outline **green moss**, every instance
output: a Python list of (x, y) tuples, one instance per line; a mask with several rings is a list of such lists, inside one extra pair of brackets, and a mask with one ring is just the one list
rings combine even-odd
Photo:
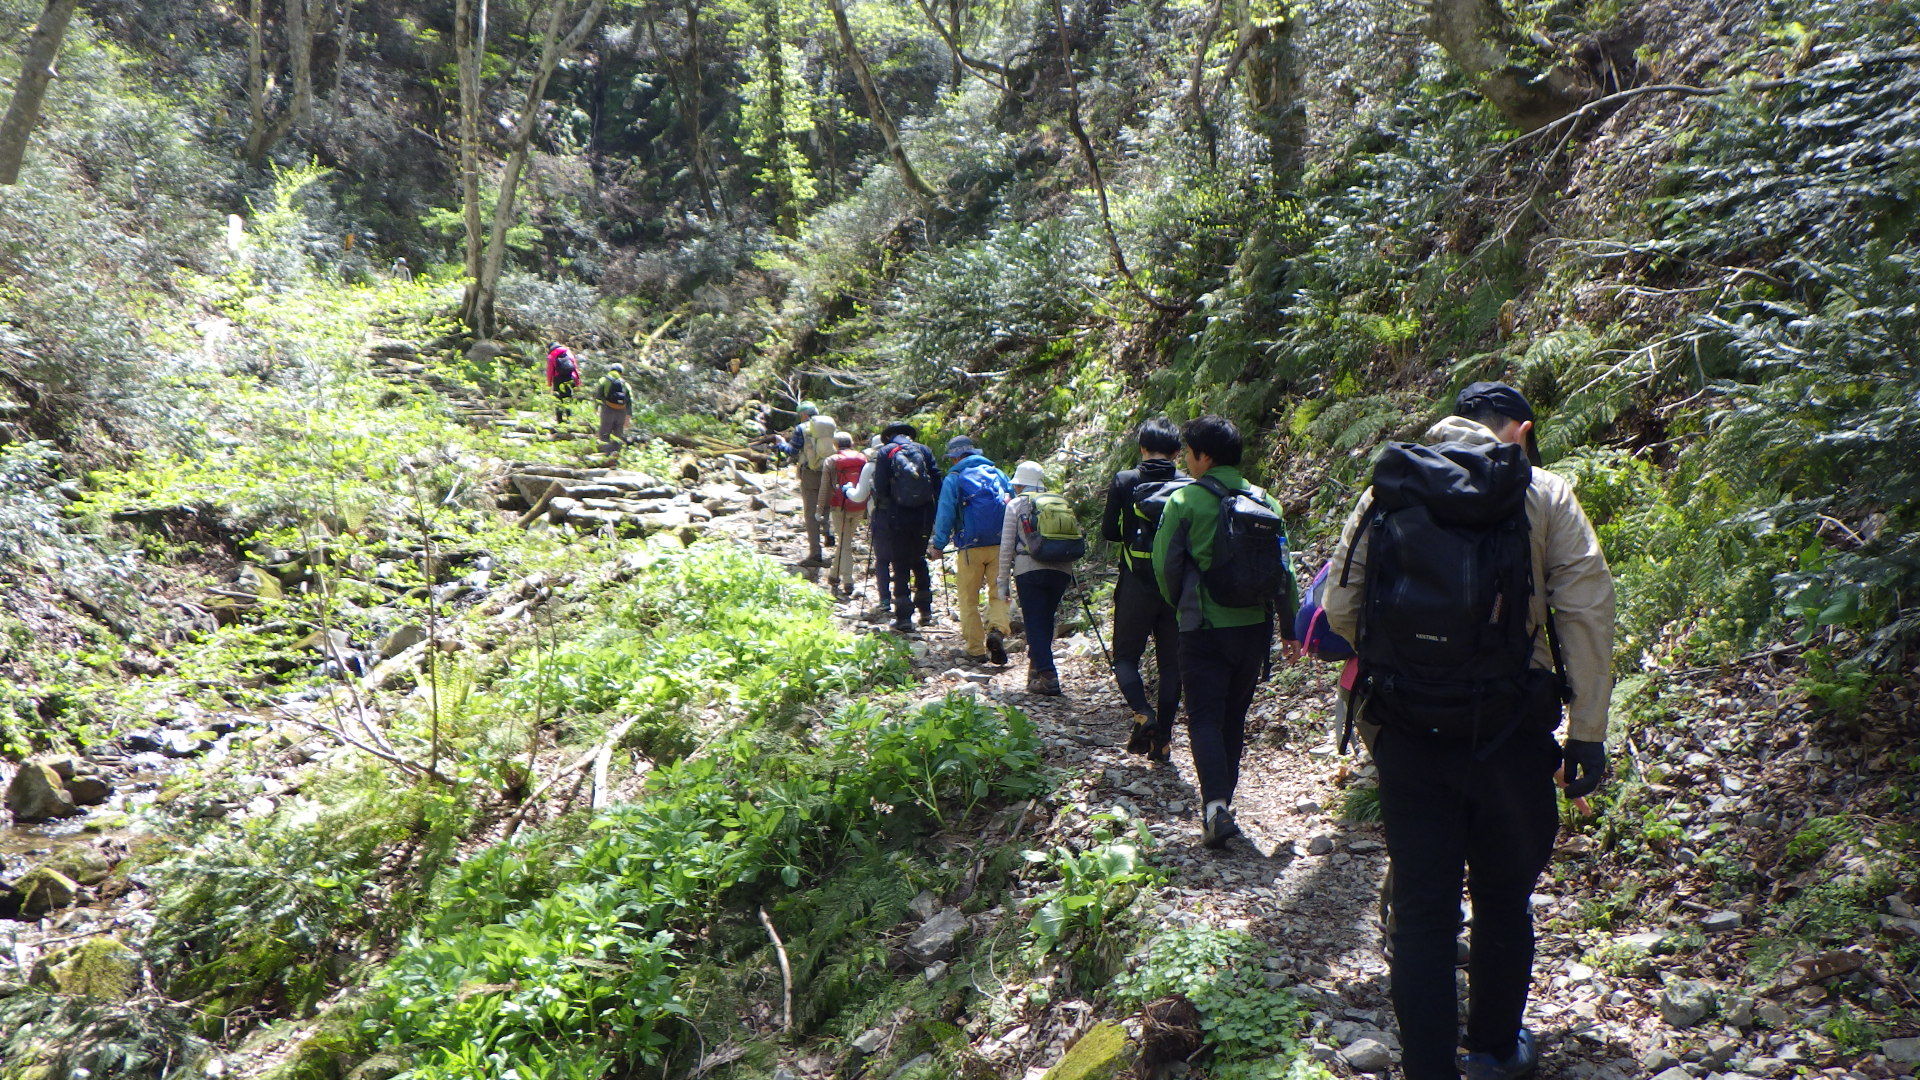
[(1114, 1022), (1103, 1022), (1094, 1026), (1070, 1047), (1060, 1062), (1046, 1073), (1044, 1080), (1112, 1080), (1130, 1063), (1131, 1051), (1124, 1028)]
[(92, 938), (81, 944), (44, 958), (34, 969), (33, 982), (66, 995), (124, 1002), (131, 997), (138, 984), (139, 956), (115, 936), (106, 935)]

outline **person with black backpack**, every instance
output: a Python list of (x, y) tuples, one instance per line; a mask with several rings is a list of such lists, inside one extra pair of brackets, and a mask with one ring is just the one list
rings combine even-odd
[[(930, 448), (916, 441), (918, 432), (912, 424), (897, 421), (881, 430), (882, 444), (872, 464), (870, 525), (875, 556), (885, 569), (879, 580), (891, 585), (890, 598), (883, 587), (880, 600), (883, 607), (891, 600), (893, 617), (892, 630), (909, 634), (914, 628), (912, 617), (917, 607), (923, 627), (933, 622), (931, 577), (926, 550), (932, 530), (943, 477)], [(857, 487), (851, 494), (857, 499), (869, 494)]]
[(631, 418), (631, 392), (623, 377), (623, 365), (616, 363), (608, 367), (606, 376), (595, 390), (595, 397), (599, 407), (599, 421), (597, 431), (601, 452), (609, 455), (609, 459), (616, 459), (620, 448), (625, 445), (624, 433)]
[[(1522, 394), (1506, 384), (1481, 382), (1462, 390), (1454, 414), (1429, 429), (1425, 444), (1393, 443), (1384, 448), (1333, 557), (1324, 608), (1331, 630), (1355, 644), (1360, 665), (1351, 710), (1358, 722), (1378, 727), (1372, 738), (1391, 876), (1391, 988), (1408, 1080), (1509, 1080), (1535, 1071), (1539, 1054), (1523, 1021), (1535, 950), (1529, 898), (1551, 855), (1559, 820), (1554, 785), (1559, 771), (1569, 798), (1590, 794), (1605, 775), (1615, 601), (1613, 582), (1595, 532), (1566, 481), (1540, 467), (1532, 409)], [(1463, 877), (1471, 886), (1469, 1001), (1463, 1057), (1457, 1027), (1456, 959)], [(1569, 715), (1567, 740), (1554, 742), (1563, 709)]]
[[(1195, 479), (1168, 498), (1153, 541), (1153, 566), (1163, 598), (1178, 612), (1179, 660), (1187, 709), (1189, 739), (1201, 789), (1203, 845), (1219, 849), (1240, 832), (1231, 810), (1245, 739), (1245, 720), (1256, 689), (1268, 669), (1278, 605), (1292, 613), (1296, 592), (1279, 507), (1265, 493), (1247, 484), (1239, 469), (1244, 444), (1234, 423), (1212, 414), (1188, 422), (1181, 431), (1189, 474)], [(1281, 620), (1283, 637), (1293, 639), (1291, 618)]]
[(546, 379), (550, 391), (555, 399), (555, 413), (556, 425), (566, 423), (570, 403), (582, 382), (578, 359), (565, 344), (555, 343), (547, 356)]
[[(1117, 473), (1109, 487), (1101, 524), (1101, 537), (1119, 547), (1119, 572), (1113, 596), (1112, 667), (1117, 685), (1134, 714), (1127, 752), (1144, 755), (1156, 763), (1168, 763), (1180, 696), (1177, 613), (1161, 594), (1152, 566), (1153, 540), (1167, 501), (1190, 480), (1172, 460), (1182, 449), (1178, 429), (1163, 417), (1142, 422), (1134, 437), (1140, 453), (1140, 466)], [(1157, 660), (1157, 695), (1150, 695), (1140, 666), (1150, 639), (1154, 643)]]
[(1001, 533), (998, 561), (998, 590), (1005, 595), (1017, 588), (1027, 643), (1028, 667), (1027, 693), (1046, 696), (1062, 695), (1054, 655), (1054, 638), (1058, 608), (1073, 580), (1072, 565), (1085, 554), (1086, 545), (1070, 503), (1061, 495), (1046, 491), (1044, 468), (1035, 461), (1021, 461), (1016, 467), (1012, 481), (1014, 495), (1007, 505)]

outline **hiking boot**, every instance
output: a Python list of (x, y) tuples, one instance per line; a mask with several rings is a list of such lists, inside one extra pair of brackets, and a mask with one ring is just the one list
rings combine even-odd
[(1131, 754), (1146, 755), (1150, 752), (1152, 731), (1150, 719), (1143, 714), (1135, 713), (1132, 720), (1132, 726), (1126, 746), (1126, 751)]
[(935, 616), (931, 610), (922, 608), (919, 612), (919, 626), (926, 627), (932, 626), (935, 622)]
[(910, 620), (903, 617), (892, 622), (891, 628), (894, 632), (902, 634), (911, 634), (915, 628)]
[(1165, 739), (1155, 738), (1152, 742), (1146, 754), (1148, 760), (1155, 764), (1170, 764), (1172, 743), (1170, 738)]
[(1027, 693), (1045, 696), (1061, 696), (1063, 692), (1056, 673), (1052, 672), (1030, 672), (1027, 683)]
[(989, 632), (986, 639), (987, 658), (995, 665), (1005, 665), (1009, 661), (1004, 636), (997, 628)]
[(1222, 806), (1214, 809), (1206, 815), (1203, 827), (1202, 838), (1203, 846), (1213, 849), (1223, 848), (1232, 838), (1242, 834), (1229, 808)]
[(829, 564), (822, 554), (815, 553), (808, 556), (797, 563), (798, 567), (817, 568), (828, 566)]
[(1470, 1053), (1463, 1055), (1460, 1061), (1463, 1080), (1514, 1080), (1531, 1075), (1538, 1068), (1539, 1056), (1532, 1033), (1523, 1026), (1518, 1034), (1513, 1052), (1506, 1059), (1483, 1053)]

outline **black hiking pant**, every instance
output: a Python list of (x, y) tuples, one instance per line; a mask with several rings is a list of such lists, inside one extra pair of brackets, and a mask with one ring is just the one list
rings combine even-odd
[(883, 522), (881, 510), (875, 509), (869, 516), (870, 544), (873, 574), (876, 585), (876, 601), (881, 608), (890, 608), (892, 600), (891, 586), (892, 532)]
[(1505, 1057), (1513, 1053), (1529, 989), (1534, 951), (1530, 896), (1550, 856), (1559, 821), (1553, 777), (1562, 757), (1549, 730), (1516, 730), (1482, 761), (1469, 741), (1437, 738), (1390, 726), (1376, 735), (1372, 750), (1379, 773), (1380, 804), (1390, 862), (1392, 914), (1391, 994), (1398, 1019), (1406, 1080), (1458, 1080), (1456, 965), (1463, 882), (1471, 893), (1472, 918), (1466, 1050)]
[(932, 605), (931, 575), (926, 553), (932, 529), (932, 518), (928, 508), (908, 509), (895, 507), (876, 511), (873, 519), (876, 537), (882, 530), (888, 534), (884, 541), (878, 541), (888, 553), (886, 575), (892, 590), (892, 608), (895, 621), (909, 620), (916, 607), (923, 613), (930, 613)]
[[(1155, 584), (1123, 568), (1114, 593), (1112, 670), (1120, 690), (1132, 711), (1148, 717), (1157, 743), (1170, 742), (1181, 695), (1181, 669), (1177, 610), (1165, 601)], [(1150, 703), (1150, 694), (1140, 665), (1150, 640), (1155, 645), (1157, 661), (1157, 705)]]
[(1178, 654), (1187, 707), (1187, 721), (1195, 768), (1200, 783), (1203, 815), (1207, 803), (1232, 801), (1237, 784), (1245, 741), (1246, 717), (1256, 689), (1265, 672), (1274, 629), (1271, 621), (1246, 626), (1207, 628), (1179, 633)]

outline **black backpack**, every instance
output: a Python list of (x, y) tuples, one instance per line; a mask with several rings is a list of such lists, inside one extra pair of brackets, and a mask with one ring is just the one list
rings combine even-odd
[(1218, 526), (1213, 539), (1211, 566), (1201, 572), (1201, 581), (1214, 602), (1230, 607), (1267, 607), (1286, 597), (1289, 572), (1284, 525), (1279, 514), (1249, 491), (1228, 488), (1214, 478), (1204, 476), (1192, 481), (1220, 499)]
[(1192, 482), (1190, 477), (1178, 476), (1163, 480), (1145, 480), (1137, 482), (1130, 491), (1129, 504), (1122, 514), (1123, 559), (1130, 568), (1143, 570), (1150, 567), (1154, 541), (1167, 503), (1178, 490)]
[(1556, 712), (1563, 685), (1552, 674), (1531, 669), (1534, 640), (1528, 626), (1532, 579), (1526, 500), (1532, 470), (1522, 446), (1392, 443), (1381, 453), (1374, 470), (1364, 602), (1358, 644), (1361, 704), (1368, 722), (1436, 736), (1486, 742), (1488, 752), (1536, 708)]
[(576, 377), (578, 373), (578, 366), (572, 354), (568, 353), (555, 357), (555, 381), (571, 383)]
[(910, 443), (887, 446), (884, 454), (889, 472), (889, 497), (892, 505), (903, 508), (921, 508), (934, 504), (940, 491), (940, 478), (930, 450), (922, 444)]

